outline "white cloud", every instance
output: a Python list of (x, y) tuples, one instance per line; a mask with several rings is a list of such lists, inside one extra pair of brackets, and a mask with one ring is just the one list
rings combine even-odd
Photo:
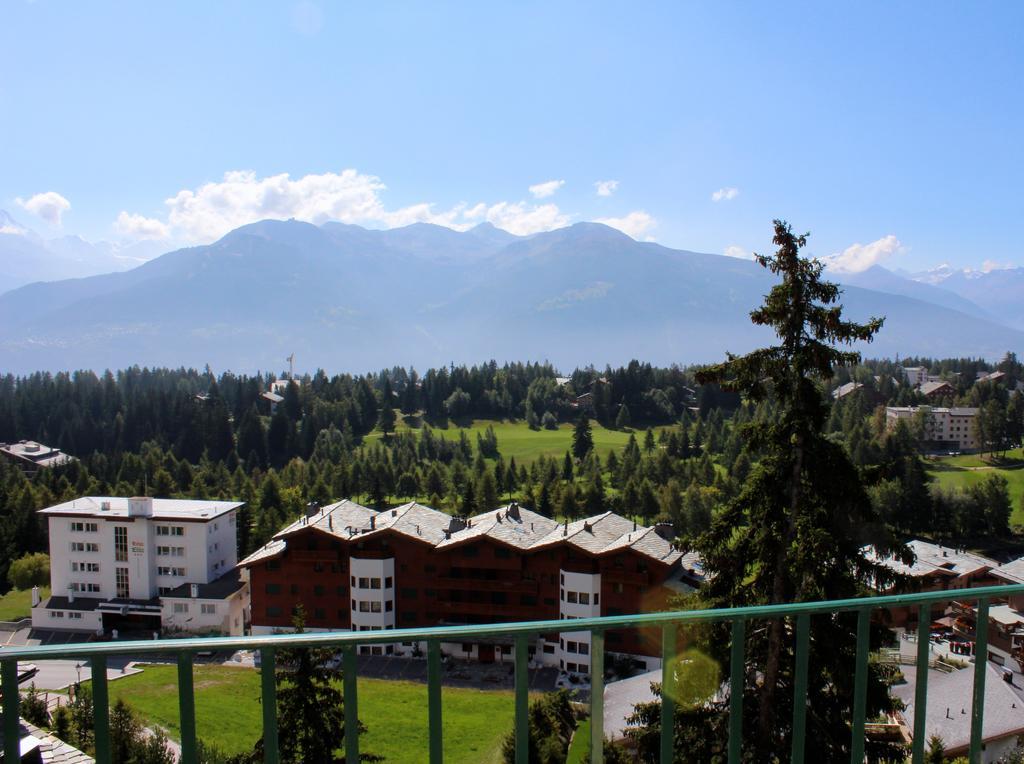
[(882, 238), (867, 244), (856, 243), (848, 247), (840, 253), (835, 253), (822, 259), (830, 270), (842, 273), (858, 273), (883, 262), (895, 254), (901, 253), (905, 249), (895, 235), (890, 234)]
[(652, 240), (649, 236), (646, 236), (647, 232), (657, 225), (655, 219), (645, 211), (640, 210), (629, 213), (623, 217), (615, 218), (599, 218), (594, 221), (617, 229), (637, 240), (643, 239)]
[(21, 236), (25, 234), (26, 230), (16, 225), (5, 224), (0, 226), (0, 234), (16, 235)]
[(437, 210), (433, 203), (423, 202), (388, 210), (381, 197), (387, 186), (378, 177), (347, 169), (339, 173), (312, 174), (294, 179), (287, 173), (260, 178), (252, 171), (227, 171), (221, 181), (207, 183), (195, 189), (184, 189), (165, 201), (169, 210), (166, 222), (124, 212), (115, 225), (173, 237), (196, 243), (209, 242), (240, 226), (264, 219), (296, 219), (319, 225), (331, 219), (348, 223), (394, 227), (423, 222), (465, 230), (485, 220), (514, 234), (525, 235), (567, 226), (572, 219), (553, 203), (533, 204), (523, 201), (460, 203), (448, 209)]
[(58, 226), (62, 225), (62, 214), (71, 208), (71, 203), (64, 197), (55, 191), (49, 191), (34, 195), (27, 200), (16, 198), (15, 200), (18, 205), (52, 225)]
[(988, 259), (983, 261), (981, 269), (983, 273), (989, 273), (993, 271), (1012, 269), (1018, 267), (1011, 263), (1002, 263)]
[(233, 171), (225, 173), (222, 181), (207, 183), (195, 190), (183, 190), (165, 201), (169, 208), (169, 224), (189, 239), (200, 241), (215, 239), (242, 225), (266, 218), (281, 219), (294, 218), (316, 224), (331, 220), (353, 223), (382, 220), (385, 211), (377, 193), (387, 188), (379, 178), (348, 169), (338, 173), (311, 174), (294, 180), (287, 173), (261, 178), (251, 171)]
[(713, 202), (730, 201), (736, 198), (739, 194), (739, 189), (734, 187), (724, 187), (712, 193), (711, 198)]
[(598, 181), (593, 185), (595, 186), (597, 195), (603, 197), (609, 197), (616, 191), (620, 181), (614, 180), (606, 180), (604, 181)]
[(563, 227), (570, 223), (570, 217), (564, 213), (554, 204), (547, 204), (536, 206), (520, 202), (499, 202), (488, 207), (484, 218), (497, 227), (517, 235), (527, 235)]
[(565, 180), (553, 180), (529, 186), (529, 191), (535, 198), (540, 199), (550, 197), (565, 184)]
[(122, 210), (114, 224), (114, 229), (125, 237), (138, 240), (163, 239), (168, 238), (170, 231), (166, 223), (154, 218), (148, 218), (140, 214), (134, 214)]
[(723, 254), (726, 256), (741, 259), (746, 259), (748, 260), (753, 259), (753, 255), (743, 248), (735, 245), (733, 245), (726, 248)]

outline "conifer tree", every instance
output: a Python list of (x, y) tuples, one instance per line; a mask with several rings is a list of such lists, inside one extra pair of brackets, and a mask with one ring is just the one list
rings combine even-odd
[(593, 437), (588, 416), (584, 413), (582, 413), (576, 423), (572, 440), (572, 450), (574, 457), (578, 460), (582, 460), (593, 448)]
[[(867, 541), (881, 543), (884, 551), (899, 549), (870, 534), (878, 528), (860, 477), (841, 446), (823, 436), (828, 410), (818, 385), (833, 376), (833, 367), (853, 365), (860, 354), (835, 346), (870, 341), (882, 326), (882, 318), (860, 324), (843, 320), (837, 285), (821, 280), (823, 264), (799, 256), (807, 236), (796, 236), (785, 222), (775, 221), (775, 255), (756, 255), (757, 262), (782, 279), (751, 314), (752, 323), (774, 329), (779, 343), (701, 370), (696, 377), (702, 385), (718, 383), (757, 402), (770, 397), (776, 408), (774, 417), (745, 426), (745, 440), (761, 456), (738, 495), (715, 514), (710, 528), (695, 540), (709, 578), (698, 594), (705, 607), (725, 607), (853, 597), (861, 593), (860, 583), (873, 574), (885, 581), (886, 571), (868, 560), (861, 548)], [(808, 691), (808, 729), (815, 729), (814, 751), (819, 760), (836, 761), (849, 756), (854, 674), (855, 628), (849, 613), (812, 617)], [(749, 629), (745, 647), (745, 712), (754, 716), (745, 727), (751, 752), (757, 761), (790, 757), (790, 699), (792, 695), (793, 642), (792, 625), (779, 618), (758, 629)], [(888, 707), (890, 702), (877, 665), (871, 667), (867, 713), (870, 718)]]

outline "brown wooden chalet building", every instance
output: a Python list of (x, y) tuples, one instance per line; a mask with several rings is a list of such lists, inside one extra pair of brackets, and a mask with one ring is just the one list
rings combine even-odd
[[(469, 518), (456, 518), (415, 502), (379, 512), (346, 500), (323, 508), (282, 529), (269, 543), (239, 563), (249, 571), (252, 596), (251, 619), (254, 634), (291, 629), (293, 609), (302, 604), (308, 630), (373, 630), (459, 624), (472, 624), (629, 614), (662, 609), (672, 591), (685, 591), (701, 573), (685, 565), (684, 555), (652, 527), (643, 527), (611, 512), (563, 524), (513, 504)], [(589, 673), (590, 632), (546, 635), (530, 648), (531, 661), (579, 674)], [(659, 665), (659, 635), (633, 629), (607, 633), (606, 650), (634, 657), (651, 669)], [(512, 642), (499, 639), (442, 645), (442, 650), (457, 657), (493, 661), (512, 660)], [(364, 652), (388, 654), (420, 654), (423, 644), (398, 643), (362, 648)]]

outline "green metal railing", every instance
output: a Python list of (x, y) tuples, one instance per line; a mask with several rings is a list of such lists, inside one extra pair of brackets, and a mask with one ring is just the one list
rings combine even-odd
[[(356, 646), (402, 642), (426, 642), (428, 671), (428, 762), (442, 763), (442, 699), (441, 642), (463, 642), (482, 637), (511, 637), (515, 645), (515, 747), (517, 764), (528, 763), (528, 647), (531, 639), (555, 632), (591, 632), (591, 762), (602, 764), (605, 631), (653, 627), (662, 629), (662, 686), (673, 687), (677, 626), (723, 621), (731, 624), (731, 657), (728, 762), (736, 764), (741, 761), (744, 638), (748, 621), (784, 618), (795, 620), (795, 659), (791, 762), (799, 764), (805, 761), (805, 745), (810, 617), (814, 615), (843, 612), (857, 612), (857, 646), (855, 660), (854, 713), (851, 722), (851, 763), (863, 764), (870, 616), (875, 609), (909, 606), (918, 608), (917, 671), (912, 756), (914, 764), (924, 762), (931, 605), (952, 599), (978, 602), (975, 666), (969, 756), (971, 762), (980, 762), (984, 710), (989, 602), (1024, 592), (1024, 584), (817, 602), (550, 621), (361, 632), (342, 632), (93, 643), (4, 648), (0, 653), (0, 688), (3, 698), (4, 761), (19, 761), (19, 696), (17, 690), (17, 662), (53, 659), (89, 660), (92, 672), (96, 759), (100, 763), (110, 762), (109, 701), (106, 672), (108, 655), (174, 654), (177, 658), (182, 762), (196, 762), (196, 732), (192, 661), (196, 652), (219, 650), (260, 650), (264, 755), (266, 764), (279, 764), (275, 671), (275, 651), (285, 648), (334, 647), (342, 651), (346, 761), (357, 762), (359, 754)], [(673, 724), (661, 725), (660, 761), (673, 762)], [(662, 692), (662, 720), (674, 718), (673, 692)]]

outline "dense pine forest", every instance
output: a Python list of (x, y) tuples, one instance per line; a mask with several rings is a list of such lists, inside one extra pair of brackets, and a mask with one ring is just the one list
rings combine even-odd
[[(708, 528), (714, 509), (736, 495), (759, 455), (744, 440), (745, 425), (772, 419), (775, 405), (771, 400), (753, 403), (712, 384), (698, 384), (695, 368), (657, 368), (634, 361), (623, 369), (578, 369), (565, 378), (548, 364), (496, 364), (415, 371), (397, 368), (363, 376), (314, 374), (277, 386), (283, 400), (275, 404), (263, 397), (277, 377), (179, 369), (130, 369), (98, 375), (91, 372), (0, 378), (0, 442), (36, 440), (77, 457), (78, 462), (28, 475), (12, 464), (0, 464), (0, 580), (6, 584), (9, 563), (27, 552), (47, 551), (45, 526), (34, 515), (36, 509), (81, 495), (151, 495), (161, 497), (234, 498), (247, 502), (239, 532), (240, 555), (255, 549), (311, 502), (326, 503), (345, 496), (379, 507), (415, 499), (455, 514), (472, 514), (513, 497), (547, 515), (569, 519), (611, 509), (647, 522), (671, 522), (682, 543)], [(904, 381), (900, 366), (923, 366), (951, 381), (956, 393), (943, 403), (984, 407), (998, 425), (1001, 445), (1019, 444), (1024, 424), (1022, 396), (1012, 392), (1024, 373), (1013, 353), (995, 365), (972, 359), (873, 361), (842, 369), (820, 395), (831, 403), (833, 389), (851, 380), (864, 386), (831, 404), (827, 430), (862, 472), (880, 516), (899, 533), (983, 537), (1008, 533), (1011, 501), (1005, 481), (996, 476), (978, 486), (952, 491), (933, 486), (910, 426), (886, 431), (883, 405), (916, 405), (927, 401)], [(504, 422), (538, 431), (574, 428), (563, 453), (542, 452), (515, 460), (491, 425)], [(595, 448), (594, 432), (619, 432), (623, 447)], [(974, 383), (978, 373), (999, 369), (1007, 375), (999, 384)]]

